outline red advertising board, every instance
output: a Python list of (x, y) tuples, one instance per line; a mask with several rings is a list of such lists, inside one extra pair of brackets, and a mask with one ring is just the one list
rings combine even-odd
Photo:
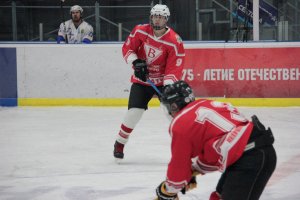
[(202, 48), (186, 49), (186, 57), (183, 75), (183, 79), (191, 84), (197, 97), (216, 97), (239, 98), (281, 98), (300, 97), (300, 48), (296, 47), (278, 48)]

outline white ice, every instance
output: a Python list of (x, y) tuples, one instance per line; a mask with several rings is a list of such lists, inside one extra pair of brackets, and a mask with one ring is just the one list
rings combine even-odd
[[(112, 155), (113, 145), (121, 123), (126, 111), (125, 107), (118, 108), (110, 107), (22, 107), (8, 108), (0, 107), (0, 200), (96, 200), (100, 199), (115, 200), (150, 200), (155, 198), (155, 189), (165, 177), (167, 165), (170, 158), (170, 138), (167, 132), (168, 126), (168, 120), (159, 107), (151, 108), (146, 112), (134, 131), (125, 149), (125, 160), (119, 165), (115, 163)], [(278, 108), (247, 108), (243, 107), (239, 109), (248, 117), (255, 113), (265, 125), (271, 127), (275, 136), (275, 146), (278, 158), (277, 167), (260, 200), (300, 200), (300, 144), (300, 107)], [(198, 187), (184, 196), (180, 195), (180, 199), (184, 200), (188, 199), (195, 200), (199, 199), (206, 200), (214, 189), (220, 175), (219, 171), (198, 178)]]

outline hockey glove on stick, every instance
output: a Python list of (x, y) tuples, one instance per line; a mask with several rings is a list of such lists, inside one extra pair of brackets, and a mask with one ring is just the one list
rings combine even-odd
[(148, 73), (147, 65), (145, 60), (137, 59), (136, 60), (132, 62), (132, 63), (134, 67), (134, 73), (135, 77), (136, 77), (145, 82), (146, 82), (149, 72)]
[(178, 196), (177, 195), (177, 194), (172, 193), (168, 193), (166, 190), (165, 182), (162, 182), (156, 189), (157, 198), (154, 200), (179, 200)]
[(186, 186), (181, 190), (181, 193), (184, 194), (188, 191), (189, 191), (197, 187), (196, 175), (192, 175), (191, 179), (190, 180)]

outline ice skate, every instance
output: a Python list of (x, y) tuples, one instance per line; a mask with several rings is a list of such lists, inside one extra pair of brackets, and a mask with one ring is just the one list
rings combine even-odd
[(124, 150), (124, 144), (122, 144), (117, 141), (116, 141), (114, 145), (114, 149), (113, 153), (115, 158), (116, 163), (120, 163), (121, 161), (124, 157), (123, 148)]

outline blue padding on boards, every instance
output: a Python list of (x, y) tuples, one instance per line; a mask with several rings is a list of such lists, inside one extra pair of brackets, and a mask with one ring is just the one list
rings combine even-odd
[(17, 106), (17, 72), (16, 53), (16, 48), (0, 48), (0, 106)]

